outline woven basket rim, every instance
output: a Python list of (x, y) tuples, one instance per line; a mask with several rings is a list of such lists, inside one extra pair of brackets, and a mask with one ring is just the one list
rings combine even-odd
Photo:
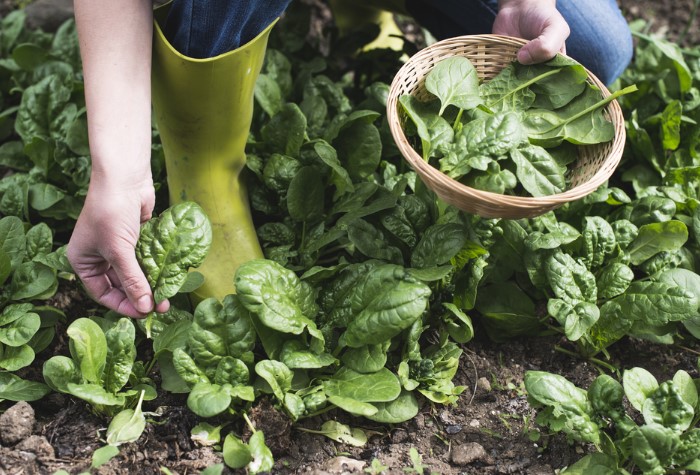
[[(423, 49), (410, 58), (399, 70), (392, 81), (387, 102), (387, 115), (391, 131), (395, 141), (403, 156), (421, 177), (427, 186), (441, 196), (441, 191), (434, 188), (436, 182), (466, 198), (488, 205), (521, 210), (541, 210), (545, 207), (551, 209), (590, 194), (610, 177), (619, 163), (626, 138), (623, 115), (617, 100), (611, 101), (605, 109), (615, 129), (613, 140), (611, 150), (588, 180), (562, 192), (540, 197), (507, 195), (475, 189), (449, 177), (425, 161), (411, 146), (404, 133), (399, 121), (400, 105), (397, 98), (403, 93), (401, 87), (408, 73), (415, 77), (414, 67), (435, 57), (437, 51), (463, 46), (471, 46), (477, 44), (493, 44), (520, 47), (528, 42), (523, 39), (500, 35), (488, 34), (486, 35), (468, 35), (451, 38), (437, 42)], [(610, 93), (606, 86), (590, 71), (584, 67), (588, 76), (588, 82), (599, 88), (603, 97), (608, 97)], [(479, 70), (479, 64), (474, 65)]]

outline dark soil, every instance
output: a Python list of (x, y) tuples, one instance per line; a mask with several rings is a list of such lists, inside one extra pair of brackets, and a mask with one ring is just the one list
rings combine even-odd
[(666, 0), (617, 0), (625, 16), (630, 20), (639, 19), (645, 19), (652, 32), (665, 36), (672, 41), (676, 41), (685, 46), (694, 46), (700, 44), (700, 18), (691, 16), (695, 0), (680, 0), (676, 1)]
[[(569, 444), (562, 436), (552, 436), (539, 431), (534, 424), (534, 412), (527, 403), (523, 385), (524, 371), (540, 369), (560, 374), (584, 388), (599, 374), (599, 368), (555, 349), (558, 344), (567, 345), (555, 337), (533, 338), (498, 344), (488, 341), (477, 325), (477, 339), (466, 345), (456, 383), (466, 387), (457, 405), (448, 407), (426, 404), (414, 420), (395, 426), (379, 425), (332, 412), (293, 426), (265, 400), (250, 412), (254, 424), (264, 432), (276, 459), (275, 473), (361, 473), (376, 459), (389, 468), (383, 473), (400, 474), (412, 466), (408, 451), (415, 447), (430, 471), (443, 474), (550, 474), (580, 458), (588, 448)], [(107, 420), (92, 413), (87, 405), (60, 394), (53, 394), (28, 406), (24, 402), (14, 406), (5, 403), (0, 426), (12, 427), (12, 431), (0, 439), (0, 474), (49, 474), (61, 469), (74, 473), (89, 470), (93, 451), (102, 446)], [(164, 395), (145, 406), (150, 423), (138, 442), (122, 446), (119, 455), (93, 473), (104, 474), (159, 474), (163, 466), (177, 474), (196, 473), (222, 460), (215, 448), (198, 446), (190, 437), (191, 430), (199, 421), (186, 407), (182, 396)], [(676, 370), (684, 369), (697, 378), (697, 342), (688, 342), (683, 346), (661, 346), (628, 338), (611, 348), (611, 364), (620, 369), (643, 366), (660, 379), (669, 379)], [(641, 1), (621, 0), (621, 7), (629, 19), (645, 18), (652, 29), (678, 41), (687, 29), (683, 42), (687, 45), (700, 44), (698, 21), (688, 27), (694, 0), (669, 0)], [(361, 448), (339, 444), (300, 429), (318, 429), (325, 420), (336, 417), (351, 425), (365, 428), (372, 436), (368, 444)], [(52, 303), (74, 316), (89, 315), (91, 306), (73, 286), (62, 289)], [(0, 16), (15, 6), (14, 0), (0, 0)], [(60, 353), (65, 349), (65, 338), (59, 337), (52, 351)], [(38, 359), (47, 359), (52, 355), (42, 354)]]
[[(424, 465), (435, 474), (549, 474), (578, 460), (588, 447), (570, 445), (562, 435), (548, 435), (534, 424), (535, 412), (527, 403), (523, 385), (524, 373), (529, 370), (545, 370), (563, 375), (581, 387), (587, 387), (602, 369), (555, 349), (559, 344), (566, 350), (567, 342), (553, 336), (511, 341), (504, 345), (488, 341), (477, 322), (476, 339), (465, 346), (456, 383), (466, 387), (456, 406), (441, 406), (425, 403), (417, 417), (406, 423), (394, 426), (381, 425), (333, 412), (293, 425), (265, 399), (248, 413), (254, 425), (263, 431), (276, 460), (274, 474), (311, 473), (315, 474), (362, 473), (375, 458), (388, 468), (384, 473), (401, 474), (412, 465), (408, 452), (414, 447), (422, 456)], [(9, 407), (0, 418), (0, 474), (49, 474), (61, 469), (74, 473), (89, 470), (93, 452), (102, 446), (108, 420), (92, 413), (88, 405), (61, 394), (52, 394), (30, 405), (22, 402)], [(159, 474), (164, 466), (176, 474), (196, 473), (223, 460), (215, 447), (201, 447), (190, 438), (192, 428), (201, 421), (186, 408), (184, 395), (164, 394), (154, 401), (144, 404), (150, 423), (138, 442), (122, 446), (119, 455), (92, 473), (111, 475), (128, 473)], [(642, 365), (661, 380), (669, 379), (680, 368), (698, 378), (696, 360), (700, 345), (694, 341), (671, 347), (628, 339), (612, 347), (609, 363), (621, 370)], [(355, 427), (361, 427), (371, 434), (370, 443), (360, 448), (336, 443), (326, 438), (302, 431), (308, 429), (318, 430), (324, 421), (334, 418)], [(73, 286), (65, 285), (52, 302), (71, 315), (88, 315), (94, 311)], [(58, 337), (50, 353), (65, 353), (65, 339)], [(246, 439), (250, 435), (243, 424), (233, 428)], [(34, 368), (51, 354), (40, 354)], [(26, 378), (39, 379), (37, 374), (22, 374)]]

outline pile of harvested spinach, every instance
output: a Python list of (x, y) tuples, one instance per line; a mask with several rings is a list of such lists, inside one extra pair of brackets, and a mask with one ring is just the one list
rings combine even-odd
[(604, 106), (619, 96), (637, 90), (634, 85), (603, 98), (600, 89), (587, 81), (588, 75), (584, 67), (568, 57), (559, 55), (547, 63), (527, 66), (513, 61), (491, 80), (480, 83), (474, 65), (466, 57), (455, 57), (439, 61), (426, 77), (425, 88), (436, 98), (425, 103), (410, 95), (400, 96), (400, 102), (411, 121), (407, 122), (407, 137), (415, 139), (424, 159), (433, 162), (445, 174), (479, 190), (520, 195), (543, 196), (559, 193), (567, 188), (567, 166), (577, 160), (576, 145), (608, 142), (614, 138), (614, 126), (604, 115)]

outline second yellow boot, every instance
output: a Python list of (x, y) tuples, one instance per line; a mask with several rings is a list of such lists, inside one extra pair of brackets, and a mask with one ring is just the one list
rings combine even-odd
[(395, 23), (393, 13), (405, 13), (404, 0), (384, 0), (369, 2), (360, 2), (349, 0), (328, 0), (331, 8), (335, 22), (341, 36), (346, 35), (354, 29), (370, 23), (378, 24), (380, 31), (379, 36), (362, 49), (366, 51), (381, 48), (389, 48), (400, 52), (403, 48), (402, 32)]

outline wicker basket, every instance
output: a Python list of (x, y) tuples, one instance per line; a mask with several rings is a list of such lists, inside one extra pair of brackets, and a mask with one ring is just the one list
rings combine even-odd
[[(412, 148), (403, 131), (402, 124), (407, 118), (398, 101), (401, 95), (410, 94), (421, 100), (427, 99), (430, 95), (424, 87), (425, 77), (432, 67), (441, 60), (458, 55), (468, 58), (474, 65), (481, 80), (487, 80), (498, 74), (500, 70), (516, 58), (517, 52), (527, 41), (521, 39), (495, 35), (471, 35), (452, 38), (438, 42), (424, 49), (409, 59), (399, 71), (392, 82), (387, 103), (387, 114), (391, 131), (398, 148), (426, 185), (430, 188), (445, 202), (469, 213), (491, 218), (522, 218), (538, 216), (569, 202), (590, 194), (609, 178), (619, 163), (624, 148), (625, 136), (624, 120), (619, 104), (614, 100), (605, 107), (605, 116), (614, 123), (615, 132), (614, 139), (610, 142), (593, 145), (578, 146), (578, 160), (569, 166), (568, 175), (569, 188), (560, 193), (543, 197), (521, 197), (478, 190), (467, 186), (447, 176), (429, 164)], [(589, 82), (601, 89), (604, 98), (610, 94), (608, 90), (592, 73), (588, 72)]]

